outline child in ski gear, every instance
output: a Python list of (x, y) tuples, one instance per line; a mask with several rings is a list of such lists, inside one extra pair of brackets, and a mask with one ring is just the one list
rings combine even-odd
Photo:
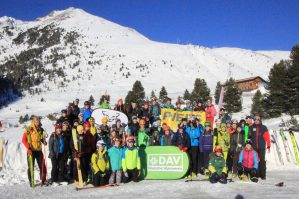
[(188, 125), (186, 127), (186, 131), (189, 136), (191, 145), (190, 150), (188, 150), (188, 151), (190, 158), (190, 170), (191, 176), (188, 177), (196, 177), (197, 175), (198, 170), (199, 148), (199, 139), (202, 133), (200, 127), (197, 127), (195, 122), (189, 121)]
[(179, 149), (185, 151), (183, 152), (187, 152), (190, 147), (190, 139), (187, 133), (185, 132), (183, 127), (181, 126), (179, 126), (178, 131), (174, 134), (173, 139), (173, 145), (178, 147)]
[(216, 146), (209, 161), (209, 166), (208, 168), (210, 173), (211, 173), (210, 177), (210, 181), (211, 183), (215, 183), (219, 182), (223, 184), (226, 184), (227, 182), (227, 170), (225, 160), (223, 156), (222, 149), (222, 147), (220, 146)]
[(65, 181), (64, 176), (65, 166), (65, 162), (67, 154), (69, 148), (68, 147), (69, 143), (67, 139), (62, 133), (62, 128), (61, 124), (56, 124), (55, 127), (55, 132), (50, 136), (49, 143), (49, 157), (51, 160), (52, 165), (51, 178), (52, 183), (59, 183)]
[(203, 168), (200, 170), (204, 170), (205, 175), (206, 174), (208, 173), (208, 169), (209, 163), (210, 155), (213, 151), (213, 135), (210, 122), (206, 121), (204, 125), (205, 125), (205, 129), (201, 135), (199, 141), (200, 144), (199, 145), (200, 151), (203, 155)]
[(161, 109), (159, 104), (157, 102), (156, 98), (152, 98), (152, 103), (150, 107), (150, 113), (152, 117), (151, 118), (151, 124), (156, 121), (159, 117), (161, 113)]
[(119, 137), (115, 137), (113, 140), (113, 148), (112, 146), (109, 150), (108, 148), (109, 161), (111, 166), (111, 172), (112, 170), (109, 180), (109, 184), (119, 184), (121, 183), (122, 175), (122, 148), (120, 147), (120, 143), (121, 141)]
[(104, 103), (100, 104), (100, 108), (105, 109), (111, 109), (109, 103), (108, 99), (105, 97), (103, 98), (103, 102)]
[(172, 144), (173, 134), (169, 126), (167, 126), (164, 130), (164, 136), (163, 134), (160, 140), (160, 145), (163, 146), (171, 146)]
[(70, 122), (69, 119), (68, 114), (67, 116), (67, 111), (68, 110), (64, 109), (62, 111), (61, 109), (61, 114), (62, 114), (60, 118), (56, 121), (56, 123), (60, 123), (61, 124), (66, 121), (69, 122)]
[(91, 160), (92, 176), (91, 183), (95, 186), (102, 186), (107, 184), (108, 174), (110, 168), (109, 163), (109, 158), (105, 149), (106, 144), (101, 140), (99, 141), (98, 141), (96, 145), (97, 146), (97, 150), (94, 154), (93, 152)]
[(138, 182), (138, 177), (140, 176), (140, 172), (141, 166), (140, 157), (138, 148), (134, 147), (134, 139), (133, 137), (129, 137), (128, 140), (127, 147), (123, 149), (122, 154), (122, 166), (124, 174), (124, 182), (126, 183), (133, 179), (134, 182)]
[[(42, 163), (45, 161), (42, 151), (42, 144), (47, 145), (47, 143), (45, 139), (46, 133), (42, 127), (41, 126), (40, 120), (37, 116), (32, 119), (31, 125), (26, 128), (22, 138), (22, 142), (25, 147), (27, 151), (28, 175), (28, 179), (31, 187), (35, 185), (31, 182), (35, 179), (31, 179), (31, 175), (32, 177), (33, 175), (30, 171), (30, 165), (34, 166), (35, 160), (36, 160), (40, 171), (40, 175), (41, 183), (43, 184), (47, 184), (46, 179), (46, 171), (45, 164)], [(32, 162), (30, 161), (31, 159), (32, 157)]]
[(230, 171), (232, 171), (232, 173), (236, 175), (237, 173), (237, 165), (239, 157), (240, 152), (242, 151), (245, 145), (244, 138), (244, 132), (243, 132), (241, 124), (238, 124), (238, 126), (235, 133), (231, 135), (230, 140), (230, 145), (229, 154), (231, 158), (232, 162), (232, 164), (230, 165), (228, 165)]
[(266, 147), (269, 154), (270, 152), (270, 148), (271, 144), (270, 139), (270, 135), (266, 126), (261, 123), (261, 119), (259, 115), (255, 115), (254, 118), (254, 124), (251, 126), (250, 130), (251, 134), (251, 138), (253, 145), (254, 150), (257, 152), (260, 159), (259, 165), (258, 168), (259, 168), (258, 172), (258, 176), (262, 179), (266, 179), (266, 166), (265, 155)]
[(145, 121), (145, 127), (148, 128), (149, 126), (151, 115), (149, 108), (149, 106), (148, 102), (144, 102), (144, 104), (138, 115), (138, 118), (146, 120)]
[(217, 136), (214, 136), (214, 142), (213, 146), (221, 146), (223, 155), (225, 160), (226, 161), (229, 149), (230, 141), (230, 137), (228, 133), (226, 128), (226, 124), (221, 123), (223, 124), (221, 124), (221, 129), (217, 134)]
[(140, 126), (139, 124), (136, 116), (133, 116), (132, 118), (132, 122), (128, 125), (131, 131), (130, 131), (132, 134), (132, 136), (137, 137), (138, 135), (139, 130)]
[(213, 127), (214, 122), (214, 118), (216, 115), (216, 110), (213, 104), (212, 103), (211, 99), (208, 99), (206, 105), (208, 106), (205, 108), (206, 116), (206, 121), (209, 121), (210, 122), (212, 127)]
[(80, 113), (78, 116), (78, 121), (79, 125), (83, 125), (84, 123), (84, 117), (83, 113)]
[(167, 98), (166, 102), (163, 107), (164, 108), (170, 109), (174, 109), (175, 108), (171, 103), (171, 98)]
[(191, 102), (188, 100), (185, 101), (186, 107), (182, 110), (187, 111), (192, 111), (193, 110), (191, 106)]
[(137, 137), (138, 142), (138, 146), (141, 147), (148, 146), (150, 145), (149, 138), (148, 134), (147, 134), (145, 126), (145, 121), (144, 119), (140, 119), (139, 124), (140, 124), (140, 128), (138, 134), (138, 139)]
[(257, 174), (259, 159), (257, 152), (252, 148), (252, 144), (251, 140), (247, 140), (245, 147), (245, 149), (241, 151), (239, 158), (238, 165), (238, 175), (241, 176), (243, 175), (249, 178), (249, 175), (252, 182), (256, 182), (258, 181)]
[(155, 122), (150, 129), (149, 132), (149, 141), (151, 146), (160, 146), (161, 136), (160, 131), (159, 133), (158, 128)]
[(101, 120), (102, 124), (101, 124), (95, 137), (95, 141), (98, 142), (96, 141), (102, 140), (107, 144), (109, 139), (110, 131), (111, 129), (109, 125), (108, 127), (108, 119), (107, 117), (103, 117)]
[(135, 116), (137, 117), (139, 113), (139, 110), (136, 103), (132, 102), (131, 103), (128, 109), (128, 115), (129, 123), (132, 123), (132, 119), (134, 115)]

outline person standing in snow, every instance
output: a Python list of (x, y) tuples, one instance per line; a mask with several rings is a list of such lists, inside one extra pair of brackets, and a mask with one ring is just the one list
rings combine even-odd
[(225, 162), (227, 160), (228, 150), (229, 152), (230, 141), (230, 137), (227, 131), (226, 124), (221, 124), (221, 129), (222, 130), (218, 131), (217, 136), (214, 136), (213, 146), (221, 146), (221, 148)]
[(140, 174), (141, 164), (139, 152), (138, 148), (134, 147), (134, 139), (133, 137), (129, 137), (127, 141), (127, 147), (125, 147), (122, 151), (122, 166), (124, 174), (124, 183), (128, 183), (131, 180), (135, 181), (133, 182), (138, 182)]
[(193, 109), (191, 105), (191, 101), (189, 100), (187, 100), (185, 101), (186, 107), (182, 110), (187, 111), (192, 111)]
[(226, 111), (225, 108), (221, 108), (220, 111), (218, 120), (219, 118), (221, 123), (226, 123), (227, 120), (229, 120), (230, 122), (231, 118), (228, 114), (229, 113), (224, 112)]
[(103, 102), (104, 103), (100, 104), (100, 108), (105, 109), (111, 109), (109, 103), (108, 99), (105, 97), (103, 98)]
[(93, 110), (90, 108), (90, 103), (89, 101), (85, 101), (84, 104), (84, 108), (82, 108), (81, 113), (83, 114), (83, 118), (84, 122), (87, 122), (88, 120), (91, 116)]
[(210, 122), (212, 127), (213, 127), (214, 121), (214, 117), (215, 117), (217, 113), (216, 114), (216, 110), (213, 104), (212, 103), (211, 99), (208, 99), (206, 103), (207, 107), (205, 108), (206, 116), (206, 121), (209, 121)]
[(261, 119), (259, 115), (258, 114), (254, 116), (254, 123), (251, 127), (250, 130), (251, 134), (251, 138), (253, 146), (253, 149), (257, 152), (260, 159), (259, 165), (258, 168), (259, 168), (258, 172), (258, 176), (263, 180), (267, 179), (266, 178), (266, 168), (265, 153), (267, 148), (267, 152), (270, 153), (271, 142), (270, 139), (270, 135), (266, 126), (261, 123)]
[(172, 102), (171, 104), (172, 99), (168, 97), (166, 100), (166, 102), (163, 107), (164, 108), (170, 109), (174, 109), (175, 108), (172, 104)]
[(55, 127), (55, 132), (50, 136), (49, 143), (49, 157), (51, 160), (52, 165), (51, 178), (51, 183), (55, 184), (64, 182), (65, 180), (64, 176), (65, 168), (65, 164), (68, 151), (68, 148), (69, 144), (66, 137), (63, 135), (62, 130), (62, 125), (60, 124), (56, 124)]
[(122, 175), (122, 149), (120, 146), (121, 140), (119, 137), (115, 137), (113, 140), (113, 147), (112, 147), (109, 149), (108, 150), (109, 159), (111, 166), (111, 172), (112, 170), (109, 180), (109, 184), (111, 185), (115, 184), (119, 185), (121, 183)]
[(124, 113), (126, 115), (127, 115), (127, 111), (124, 104), (123, 105), (123, 100), (122, 99), (118, 99), (117, 104), (114, 108), (115, 111), (118, 111)]
[(159, 120), (159, 118), (161, 114), (161, 110), (160, 106), (157, 102), (156, 98), (154, 98), (156, 97), (152, 98), (152, 103), (150, 107), (151, 121), (150, 119), (152, 125), (158, 118)]
[(28, 169), (27, 174), (28, 172), (28, 179), (31, 187), (31, 178), (30, 167), (29, 156), (32, 155), (33, 163), (33, 167), (34, 169), (34, 164), (36, 159), (40, 172), (40, 177), (42, 185), (47, 185), (48, 183), (46, 180), (46, 171), (45, 164), (43, 164), (44, 158), (42, 151), (42, 144), (47, 146), (46, 137), (46, 133), (42, 127), (41, 128), (41, 123), (39, 118), (37, 117), (33, 117), (32, 121), (30, 126), (26, 127), (22, 138), (22, 142), (25, 147), (27, 151), (27, 157)]
[(102, 186), (107, 184), (108, 176), (109, 178), (108, 173), (110, 168), (109, 159), (107, 152), (105, 149), (106, 145), (102, 140), (101, 140), (97, 142), (97, 151), (92, 154), (91, 160), (92, 176), (91, 181), (92, 185), (97, 186)]

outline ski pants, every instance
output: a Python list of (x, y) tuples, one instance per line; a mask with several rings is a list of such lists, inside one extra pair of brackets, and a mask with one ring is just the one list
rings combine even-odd
[(227, 182), (227, 180), (226, 175), (222, 174), (220, 175), (215, 172), (216, 173), (213, 173), (210, 177), (210, 182), (213, 184), (219, 182), (223, 184), (226, 184)]
[(62, 153), (58, 154), (58, 157), (55, 157), (51, 158), (52, 166), (51, 176), (52, 182), (63, 182), (64, 180), (65, 164), (65, 154), (60, 154)]
[(112, 171), (109, 179), (109, 184), (113, 184), (115, 183), (119, 184), (121, 183), (122, 175), (122, 170), (114, 170), (116, 171)]
[(243, 167), (239, 167), (238, 170), (238, 175), (241, 176), (243, 174), (247, 176), (248, 178), (250, 175), (251, 181), (255, 181), (257, 179), (255, 179), (257, 176), (257, 172), (255, 168), (248, 168), (241, 166)]
[(136, 169), (132, 169), (134, 170), (128, 170), (126, 171), (128, 175), (128, 177), (124, 176), (124, 183), (127, 183), (131, 181), (132, 179), (134, 182), (138, 182), (138, 177), (139, 171)]
[(203, 156), (203, 167), (206, 169), (208, 169), (209, 164), (210, 154), (212, 153), (212, 149), (210, 150), (205, 150), (202, 152)]
[(238, 172), (238, 163), (239, 159), (240, 151), (236, 151), (238, 152), (234, 152), (232, 155), (232, 172), (233, 174), (237, 174)]
[(258, 154), (260, 160), (258, 168), (258, 177), (262, 178), (266, 178), (266, 165), (265, 156), (266, 150), (264, 149), (257, 149), (257, 151), (256, 151)]
[(92, 177), (91, 181), (92, 185), (97, 186), (102, 186), (107, 184), (107, 179), (106, 174), (103, 173), (99, 171), (99, 173), (98, 171), (95, 175), (92, 171)]
[(70, 181), (74, 180), (74, 173), (73, 175), (74, 167), (73, 169), (74, 165), (74, 158), (71, 154), (67, 159), (66, 161), (67, 175), (67, 179)]
[(190, 150), (188, 151), (190, 159), (190, 173), (194, 173), (197, 174), (198, 172), (198, 165), (199, 159), (198, 161), (199, 157), (198, 159), (199, 155), (199, 147), (197, 146), (191, 146)]
[[(40, 172), (40, 178), (42, 181), (43, 183), (46, 179), (46, 171), (47, 173), (46, 169), (45, 164), (43, 164), (44, 159), (42, 151), (32, 151), (33, 169), (34, 167), (35, 161), (36, 159)], [(27, 174), (28, 172), (28, 177), (29, 183), (31, 182), (31, 178), (30, 167), (29, 155), (27, 153), (27, 159), (28, 169)]]

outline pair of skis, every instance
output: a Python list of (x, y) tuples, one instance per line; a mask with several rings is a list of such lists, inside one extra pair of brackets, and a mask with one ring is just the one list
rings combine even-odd
[(115, 184), (111, 184), (113, 185), (103, 185), (99, 186), (85, 187), (76, 187), (76, 191), (85, 190), (90, 189), (105, 188), (119, 187), (121, 185)]
[(284, 164), (281, 151), (280, 152), (280, 148), (279, 146), (277, 134), (275, 130), (274, 130), (272, 135), (271, 133), (272, 141), (275, 145), (276, 150), (279, 160), (281, 164), (281, 165), (285, 165)]
[(299, 148), (293, 132), (291, 131), (289, 131), (291, 142), (292, 140), (293, 150), (294, 148), (294, 153), (297, 165), (298, 163), (299, 165)]
[[(82, 174), (81, 165), (80, 158), (76, 158), (76, 163), (78, 174), (79, 186), (81, 187), (85, 186), (84, 185)], [(74, 146), (74, 148), (76, 152), (79, 152), (79, 147), (77, 133), (76, 129), (73, 129), (72, 131), (72, 135)]]

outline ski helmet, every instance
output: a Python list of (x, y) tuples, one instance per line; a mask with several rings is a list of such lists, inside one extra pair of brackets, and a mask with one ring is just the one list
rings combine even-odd
[(221, 146), (217, 146), (214, 148), (214, 152), (218, 152), (222, 153), (222, 147)]
[(103, 117), (101, 120), (102, 123), (107, 123), (108, 121), (107, 117)]
[(86, 127), (90, 127), (91, 126), (89, 122), (85, 122), (83, 126)]
[(92, 117), (90, 117), (88, 121), (91, 122), (95, 122), (95, 119)]
[(211, 127), (211, 123), (208, 121), (207, 120), (204, 124), (205, 127)]
[(97, 148), (102, 147), (103, 149), (106, 145), (106, 144), (103, 140), (99, 140), (99, 142), (98, 140), (96, 144)]

